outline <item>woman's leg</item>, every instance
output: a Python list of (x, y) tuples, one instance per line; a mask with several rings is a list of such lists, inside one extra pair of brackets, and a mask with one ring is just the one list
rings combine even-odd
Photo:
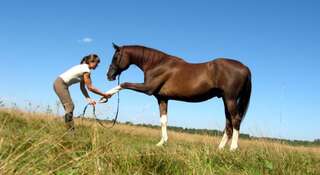
[(67, 129), (74, 129), (73, 115), (74, 105), (69, 92), (68, 87), (61, 78), (57, 78), (57, 79), (54, 84), (54, 89), (60, 100), (63, 106), (65, 111), (65, 115), (64, 117)]

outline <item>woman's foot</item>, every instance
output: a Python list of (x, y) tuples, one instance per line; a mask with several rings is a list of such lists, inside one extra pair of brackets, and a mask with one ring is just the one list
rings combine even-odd
[(66, 113), (64, 117), (66, 126), (67, 131), (68, 130), (72, 130), (72, 132), (75, 128), (74, 127), (73, 114), (71, 113)]

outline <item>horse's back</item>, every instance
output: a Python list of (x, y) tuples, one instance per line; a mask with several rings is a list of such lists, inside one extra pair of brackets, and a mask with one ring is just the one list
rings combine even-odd
[(226, 58), (217, 58), (206, 62), (198, 63), (190, 63), (183, 61), (179, 61), (176, 65), (176, 67), (182, 71), (186, 71), (194, 74), (201, 73), (199, 74), (208, 73), (212, 73), (216, 78), (216, 75), (224, 72), (230, 74), (240, 74), (244, 76), (250, 76), (250, 71), (248, 67), (239, 61), (234, 59)]
[(214, 59), (206, 62), (198, 63), (191, 63), (184, 61), (186, 60), (180, 59), (174, 61), (179, 65), (184, 68), (193, 68), (191, 69), (198, 68), (202, 68), (206, 67), (210, 69), (211, 67), (212, 69), (216, 66), (219, 66), (232, 67), (236, 69), (248, 69), (248, 67), (239, 61), (234, 59), (226, 58), (216, 58)]
[(237, 60), (228, 58), (217, 58), (211, 61), (211, 63), (214, 63), (220, 65), (231, 66), (237, 68), (237, 67), (240, 68), (247, 68), (247, 66), (243, 64), (243, 63)]

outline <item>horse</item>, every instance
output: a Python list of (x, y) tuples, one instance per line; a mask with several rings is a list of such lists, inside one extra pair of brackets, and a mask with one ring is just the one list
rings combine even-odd
[(219, 58), (203, 63), (189, 63), (178, 57), (167, 54), (161, 51), (143, 46), (135, 45), (119, 46), (113, 43), (113, 47), (115, 51), (107, 73), (107, 77), (109, 81), (114, 81), (119, 74), (128, 69), (130, 65), (135, 65), (143, 71), (144, 75), (144, 83), (135, 83), (125, 82), (110, 90), (109, 93), (113, 94), (121, 90), (126, 89), (137, 91), (155, 97), (158, 102), (160, 113), (160, 120), (162, 135), (157, 147), (167, 143), (168, 139), (167, 130), (167, 125), (168, 121), (167, 117), (168, 101), (173, 100), (189, 102), (200, 102), (205, 101), (214, 97), (222, 98), (224, 104), (226, 123), (222, 138), (220, 143), (217, 149), (223, 149), (229, 140), (232, 138), (230, 149), (232, 151), (238, 149), (238, 140), (241, 121), (243, 120), (249, 105), (252, 85), (251, 80), (251, 73), (248, 67), (236, 60), (224, 58)]

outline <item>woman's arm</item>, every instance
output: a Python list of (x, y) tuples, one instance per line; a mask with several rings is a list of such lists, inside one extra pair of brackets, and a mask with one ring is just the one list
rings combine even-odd
[(80, 82), (80, 88), (82, 93), (86, 98), (87, 102), (92, 105), (95, 105), (96, 104), (95, 100), (91, 99), (88, 93), (86, 87), (85, 89), (85, 84), (83, 80)]
[(85, 84), (83, 80), (80, 82), (80, 88), (82, 93), (86, 98), (90, 98), (89, 94), (88, 93), (86, 87), (85, 89)]
[(93, 86), (92, 83), (90, 75), (90, 73), (84, 73), (83, 78), (83, 82), (84, 84), (79, 86), (81, 87), (81, 90), (83, 93), (85, 97), (89, 97), (89, 96), (86, 90), (85, 91), (84, 93), (83, 89), (85, 89), (85, 84), (88, 89), (90, 91), (96, 94), (106, 98), (110, 98), (111, 96), (110, 94), (106, 94), (102, 92)]

